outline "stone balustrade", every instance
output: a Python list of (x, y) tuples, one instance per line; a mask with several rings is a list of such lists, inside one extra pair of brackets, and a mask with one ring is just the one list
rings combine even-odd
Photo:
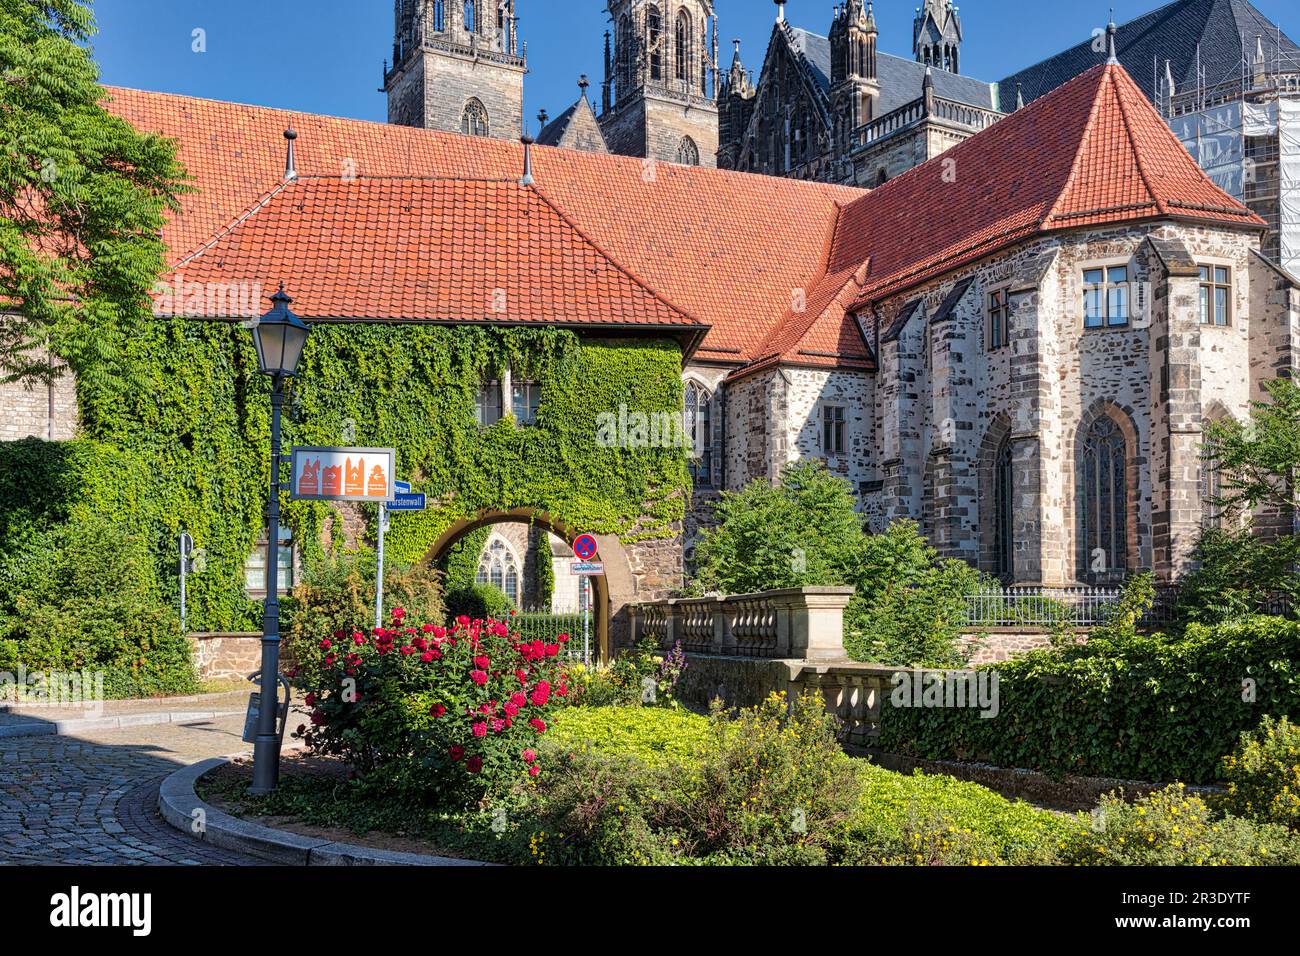
[(777, 660), (796, 659), (836, 661), (846, 659), (843, 644), (843, 612), (854, 592), (850, 587), (802, 587), (735, 596), (676, 599), (628, 607), (633, 641), (649, 636), (667, 649), (679, 642), (687, 653)]

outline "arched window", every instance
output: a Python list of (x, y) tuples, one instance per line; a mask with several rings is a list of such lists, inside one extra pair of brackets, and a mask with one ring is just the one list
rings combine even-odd
[(700, 164), (699, 149), (691, 137), (685, 135), (679, 143), (677, 154), (677, 162), (684, 165), (697, 166)]
[(518, 557), (504, 539), (494, 534), (480, 555), (478, 570), (476, 576), (476, 582), (480, 584), (489, 584), (503, 590), (514, 603), (518, 604), (520, 589), (520, 563)]
[(1200, 492), (1202, 517), (1201, 524), (1204, 529), (1218, 529), (1224, 526), (1227, 509), (1223, 500), (1225, 489), (1225, 477), (1221, 465), (1218, 447), (1212, 439), (1207, 439), (1201, 450)]
[(444, 0), (433, 0), (431, 5), (432, 29), (436, 32), (442, 32), (444, 29)]
[(482, 103), (476, 98), (472, 98), (466, 103), (462, 116), (462, 132), (469, 135), (478, 136), (489, 136), (489, 130), (488, 114)]
[(477, 32), (476, 4), (474, 0), (464, 0), (463, 13), (463, 23), (466, 30), (472, 32)]
[(677, 17), (675, 27), (674, 62), (674, 74), (677, 80), (686, 81), (690, 74), (691, 38), (691, 26), (686, 10), (681, 10)]
[(617, 68), (617, 95), (620, 99), (628, 92), (632, 85), (633, 65), (635, 56), (633, 46), (633, 33), (630, 19), (626, 14), (621, 17), (618, 28), (616, 56)]
[(647, 48), (649, 52), (650, 68), (650, 78), (657, 81), (662, 79), (662, 53), (660, 47), (662, 28), (662, 20), (659, 8), (652, 6), (647, 9), (646, 19), (647, 25)]
[(995, 574), (1005, 581), (1012, 580), (1014, 572), (1014, 479), (1011, 443), (1008, 436), (1001, 445), (994, 461), (994, 516)]
[(1121, 577), (1126, 569), (1128, 514), (1126, 443), (1121, 428), (1110, 418), (1102, 415), (1087, 426), (1080, 447), (1080, 459), (1078, 466), (1079, 492), (1077, 502), (1079, 517), (1079, 574), (1082, 579), (1095, 582)]
[(692, 381), (687, 383), (685, 394), (685, 431), (690, 443), (690, 469), (696, 487), (712, 487), (715, 479), (714, 468), (714, 426), (712, 418), (712, 397), (706, 389)]

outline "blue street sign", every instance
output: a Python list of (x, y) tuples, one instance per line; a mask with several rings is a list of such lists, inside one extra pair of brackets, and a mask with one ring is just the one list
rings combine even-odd
[(387, 510), (391, 512), (395, 511), (402, 512), (413, 512), (426, 510), (426, 495), (422, 493), (412, 493), (399, 491), (391, 502), (387, 502)]
[(399, 493), (408, 494), (412, 493), (412, 485), (408, 482), (394, 480), (394, 485), (395, 491)]

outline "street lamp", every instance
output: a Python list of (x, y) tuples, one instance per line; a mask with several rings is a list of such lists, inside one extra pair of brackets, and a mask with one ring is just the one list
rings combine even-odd
[(254, 747), (254, 774), (250, 794), (272, 793), (278, 782), (280, 739), (277, 732), (279, 677), (279, 612), (278, 591), (279, 505), (281, 454), (281, 416), (285, 395), (284, 382), (295, 374), (309, 331), (309, 326), (287, 308), (292, 301), (281, 283), (277, 292), (271, 296), (272, 308), (255, 323), (253, 333), (260, 372), (272, 378), (271, 466), (268, 511), (268, 552), (262, 640), (260, 701)]

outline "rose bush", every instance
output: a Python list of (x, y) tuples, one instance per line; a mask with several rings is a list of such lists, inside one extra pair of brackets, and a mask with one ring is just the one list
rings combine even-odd
[(522, 776), (536, 777), (543, 771), (535, 747), (550, 725), (556, 704), (568, 693), (568, 681), (558, 657), (568, 635), (559, 635), (554, 642), (522, 641), (506, 621), (458, 618), (451, 627), (409, 622), (402, 608), (395, 608), (391, 627), (335, 632), (301, 660), (291, 676), (311, 711), (310, 724), (301, 725), (296, 732), (314, 752), (339, 756), (370, 781), (436, 805), (468, 808)]

